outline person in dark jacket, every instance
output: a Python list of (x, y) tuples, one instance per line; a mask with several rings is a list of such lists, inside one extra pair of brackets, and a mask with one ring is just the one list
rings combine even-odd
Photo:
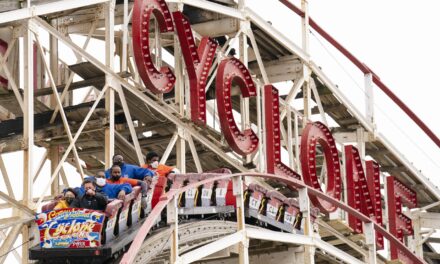
[(101, 194), (96, 192), (96, 188), (95, 183), (93, 180), (89, 179), (85, 179), (82, 184), (84, 188), (85, 192), (86, 193), (82, 196), (78, 198), (78, 197), (74, 200), (70, 206), (70, 207), (75, 208), (83, 208), (95, 210), (100, 210), (104, 211), (106, 209), (107, 203), (107, 199)]

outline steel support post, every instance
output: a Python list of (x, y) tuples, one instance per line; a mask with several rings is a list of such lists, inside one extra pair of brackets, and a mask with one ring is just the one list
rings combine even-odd
[[(114, 89), (110, 88), (112, 89), (108, 89), (105, 96), (105, 107), (108, 114), (108, 127), (105, 128), (105, 163), (106, 169), (110, 167), (112, 163), (112, 158), (114, 154), (115, 133), (114, 128), (115, 102), (115, 98)], [(105, 61), (105, 65), (111, 70), (113, 70), (114, 60), (114, 55), (113, 55), (115, 46), (114, 39), (114, 15), (115, 1), (113, 0), (105, 4), (105, 34), (106, 44)], [(106, 85), (111, 86), (111, 77), (106, 74)]]
[(170, 263), (176, 263), (178, 260), (179, 256), (178, 245), (179, 247), (178, 236), (178, 212), (177, 205), (178, 195), (177, 195), (168, 203), (167, 208), (167, 222), (172, 230), (171, 232), (170, 243)]
[(124, 0), (123, 15), (123, 29), (122, 27), (123, 32), (122, 39), (122, 43), (121, 68), (121, 72), (123, 72), (127, 71), (127, 63), (128, 55), (127, 57), (128, 49), (128, 25), (129, 21), (128, 10), (128, 0)]
[(249, 264), (249, 254), (248, 250), (249, 244), (249, 240), (246, 235), (245, 228), (245, 210), (244, 206), (243, 187), (243, 181), (241, 176), (233, 177), (233, 193), (236, 199), (236, 207), (237, 227), (237, 231), (243, 231), (243, 237), (238, 247), (239, 249), (239, 264)]
[[(414, 234), (411, 238), (411, 236), (408, 237), (408, 244), (411, 249), (415, 254), (421, 258), (423, 258), (423, 244), (424, 240), (421, 233), (421, 224), (420, 211), (414, 211), (416, 212), (411, 212), (411, 218), (413, 226)], [(428, 236), (427, 235), (426, 239), (430, 237)]]
[[(155, 64), (156, 68), (160, 69), (162, 66), (162, 52), (161, 35), (160, 28), (158, 20), (154, 16), (154, 46)], [(163, 101), (163, 94), (158, 94), (157, 97), (159, 100)], [(186, 114), (188, 118), (190, 118), (189, 114), (190, 116), (189, 110)], [(187, 99), (190, 96), (186, 96)]]
[(373, 78), (372, 73), (368, 73), (364, 75), (364, 82), (366, 97), (365, 108), (366, 118), (367, 120), (373, 128), (375, 127), (374, 108), (374, 104), (373, 83)]
[[(185, 102), (185, 92), (184, 71), (183, 60), (181, 54), (182, 54), (177, 36), (175, 36), (174, 41), (174, 47), (175, 55), (174, 53), (175, 63), (175, 73), (176, 79), (175, 88), (175, 93), (176, 97), (175, 102), (178, 108), (178, 112), (182, 118), (184, 117), (187, 110)], [(178, 136), (176, 144), (176, 165), (181, 173), (186, 173), (186, 150), (185, 133), (184, 128), (177, 127), (177, 132)], [(176, 8), (179, 10), (183, 10), (183, 6), (181, 4), (177, 4)], [(189, 98), (186, 99), (189, 100)]]
[[(59, 84), (58, 63), (58, 40), (53, 36), (49, 34), (50, 44), (49, 42), (50, 48), (50, 71), (52, 72), (54, 80), (57, 85)], [(56, 167), (59, 161), (59, 154), (57, 146), (52, 146), (46, 151), (50, 152), (48, 153), (49, 159), (51, 163), (51, 174), (53, 174)], [(59, 193), (59, 175), (56, 175), (54, 180), (51, 185), (51, 195), (55, 195)], [(55, 95), (50, 95), (50, 105), (53, 109), (57, 107)], [(58, 19), (53, 19), (50, 24), (56, 29), (58, 29)], [(55, 116), (53, 114), (53, 119)]]
[[(50, 57), (50, 70), (54, 79), (55, 84), (59, 85), (59, 75), (58, 68), (59, 70), (58, 55), (58, 40), (53, 35), (49, 35)], [(51, 163), (51, 174), (53, 174), (56, 167), (59, 161), (59, 152), (58, 146), (52, 146), (46, 151), (50, 152), (48, 153), (49, 159)], [(59, 193), (59, 175), (57, 175), (51, 185), (51, 195), (55, 195)], [(54, 109), (58, 107), (57, 106), (55, 95), (50, 95), (50, 107)], [(58, 30), (58, 19), (54, 18), (51, 22), (51, 25)], [(53, 118), (57, 115), (55, 114)]]
[(356, 130), (357, 148), (358, 146), (359, 155), (361, 159), (364, 169), (365, 167), (365, 132), (363, 128), (362, 127), (358, 127)]
[(309, 70), (306, 65), (305, 67), (304, 65), (304, 75), (307, 75), (303, 88), (303, 101), (304, 115), (302, 121), (303, 121), (302, 124), (303, 128), (306, 126), (310, 119), (311, 115), (311, 94), (309, 78), (310, 75)]
[[(304, 113), (303, 122), (303, 127), (305, 127), (309, 121), (311, 116), (311, 98), (310, 79), (311, 69), (305, 64), (303, 64), (303, 74), (305, 82), (303, 88)], [(304, 17), (302, 19), (302, 46), (303, 50), (307, 55), (309, 59), (309, 23), (308, 0), (301, 0), (301, 8), (304, 13)]]
[(299, 125), (298, 114), (295, 113), (294, 116), (294, 135), (295, 145), (295, 149), (296, 171), (301, 171), (300, 153), (299, 148)]
[[(387, 181), (387, 177), (385, 174), (381, 173), (381, 178), (383, 186), (383, 195), (384, 200), (383, 202), (386, 207), (384, 208), (387, 208), (389, 204), (388, 202)], [(390, 230), (389, 221), (388, 210), (383, 210), (383, 225), (385, 228), (385, 229), (389, 231)], [(388, 256), (390, 256), (391, 253), (389, 252), (391, 251), (390, 247), (390, 243), (384, 243), (384, 250), (386, 250)], [(341, 175), (341, 176), (345, 178), (345, 175)], [(343, 167), (345, 166), (340, 166)]]
[(310, 119), (311, 115), (311, 98), (310, 79), (310, 69), (306, 66), (304, 66), (304, 75), (308, 77), (305, 77), (305, 82), (303, 86), (303, 95), (304, 115), (302, 121), (303, 128), (306, 126)]
[[(244, 98), (240, 94), (240, 104), (241, 124), (242, 132), (246, 129), (250, 128), (249, 103), (249, 98)], [(239, 36), (239, 52), (240, 60), (246, 68), (248, 66), (248, 46), (247, 37), (244, 33)], [(240, 20), (240, 30), (250, 31), (250, 22), (246, 20)], [(238, 0), (238, 6), (239, 10), (244, 10), (246, 4), (246, 0)], [(244, 157), (244, 163), (250, 163), (252, 160), (251, 155), (247, 155)]]
[(363, 222), (363, 228), (365, 236), (365, 241), (366, 245), (368, 248), (368, 253), (365, 262), (371, 264), (376, 264), (376, 237), (373, 223), (372, 222), (368, 223)]
[[(177, 112), (179, 113), (181, 117), (185, 117), (185, 93), (184, 88), (185, 84), (184, 79), (184, 64), (182, 56), (182, 52), (179, 43), (178, 37), (175, 33), (174, 38), (174, 72), (176, 80), (174, 88), (175, 92), (175, 104)], [(180, 2), (176, 4), (170, 5), (171, 12), (178, 11), (183, 11), (183, 6)]]
[[(59, 162), (60, 159), (59, 150), (58, 146), (50, 146), (49, 150), (49, 157), (50, 161), (51, 173), (52, 175), (55, 171), (56, 167)], [(56, 195), (60, 193), (60, 187), (59, 189), (60, 183), (59, 178), (60, 180), (59, 174), (56, 174), (56, 176), (54, 180), (51, 185), (51, 194), (55, 196)], [(64, 185), (68, 184), (69, 183), (64, 183)]]
[[(24, 78), (23, 123), (23, 170), (23, 205), (29, 208), (32, 208), (32, 190), (33, 183), (32, 179), (33, 175), (33, 157), (34, 135), (34, 96), (33, 77), (34, 79), (33, 70), (33, 43), (32, 32), (30, 28), (31, 25), (28, 20), (25, 24), (26, 28), (23, 42), (24, 46)], [(31, 238), (26, 224), (22, 229), (22, 263), (28, 263), (29, 256), (28, 255), (29, 244), (25, 243)], [(22, 212), (20, 216), (25, 216)]]
[(177, 128), (178, 132), (178, 136), (176, 144), (176, 165), (178, 169), (179, 169), (181, 173), (186, 173), (186, 149), (185, 132), (184, 128)]
[[(310, 207), (310, 201), (307, 193), (307, 189), (305, 188), (301, 188), (303, 189), (299, 189), (299, 204), (301, 213), (302, 213), (304, 225), (304, 234), (312, 239), (313, 239), (313, 227), (311, 222)], [(304, 247), (305, 251), (304, 258), (304, 263), (310, 264), (314, 264), (315, 262), (314, 256), (315, 252), (315, 248), (311, 245), (305, 245)]]
[(294, 164), (295, 164), (294, 160), (293, 145), (292, 138), (293, 140), (292, 127), (292, 121), (290, 107), (287, 107), (287, 113), (286, 111), (287, 119), (287, 149), (289, 157), (289, 166), (290, 168), (294, 168)]
[[(258, 133), (258, 137), (262, 140), (266, 137), (264, 136), (265, 126), (265, 120), (264, 122), (265, 114), (263, 110), (262, 112), (262, 105), (264, 105), (263, 100), (262, 91), (262, 87), (263, 87), (259, 81), (257, 83), (257, 103), (256, 101), (257, 109), (257, 121)], [(259, 160), (257, 166), (259, 172), (265, 172), (265, 156), (264, 154), (266, 150), (265, 147), (265, 143), (264, 145), (262, 141), (259, 145), (258, 158)]]
[[(348, 203), (347, 196), (348, 195), (347, 190), (346, 171), (346, 166), (341, 166), (340, 168), (341, 172), (342, 184), (342, 195), (343, 195), (342, 199), (346, 204)], [(345, 149), (342, 143), (341, 152), (341, 160), (344, 161), (346, 160), (346, 156)], [(341, 214), (341, 218), (342, 218), (347, 221), (346, 222), (348, 225), (348, 214), (346, 211), (342, 211)]]
[(155, 18), (154, 23), (154, 37), (155, 35), (154, 41), (154, 45), (155, 63), (156, 67), (160, 69), (162, 65), (162, 52), (161, 39), (161, 35), (160, 30), (159, 23)]

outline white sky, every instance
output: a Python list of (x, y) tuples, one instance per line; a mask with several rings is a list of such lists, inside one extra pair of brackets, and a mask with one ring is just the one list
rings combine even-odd
[[(438, 33), (440, 1), (434, 0), (413, 1), (403, 0), (370, 0), (366, 1), (340, 0), (310, 0), (309, 11), (312, 18), (331, 35), (363, 62), (367, 64), (396, 95), (401, 99), (439, 136), (440, 132), (440, 124), (435, 100), (440, 97), (440, 88), (436, 78), (438, 68), (437, 64), (440, 60), (440, 37)], [(426, 176), (435, 179), (439, 168), (440, 152), (438, 147), (404, 120), (407, 119), (404, 114), (396, 112), (393, 103), (385, 101), (376, 91), (377, 103), (376, 111), (379, 131), (388, 131), (388, 139), (403, 137), (402, 130), (411, 138), (395, 144)], [(344, 71), (348, 71), (362, 88), (363, 80), (359, 72), (341, 59), (336, 51), (326, 45), (331, 55), (321, 46), (315, 37), (311, 36), (312, 58), (339, 87), (353, 97), (353, 102), (357, 102), (362, 91), (353, 82)], [(277, 1), (247, 0), (248, 5), (293, 39), (300, 45), (300, 21), (297, 16), (285, 8)], [(22, 158), (20, 153), (4, 155), (5, 163), (10, 164)], [(390, 128), (382, 116), (388, 116), (395, 123)], [(14, 173), (21, 175), (21, 167), (16, 171), (9, 170), (11, 178)], [(330, 57), (334, 55), (343, 66), (344, 70)], [(40, 160), (40, 153), (35, 156), (35, 165)], [(4, 192), (4, 186), (2, 182), (0, 187)], [(439, 185), (440, 180), (432, 180)], [(296, 0), (295, 4), (300, 5), (300, 1)], [(269, 13), (265, 10), (277, 10)], [(363, 105), (362, 98), (358, 104)], [(379, 90), (376, 86), (375, 91)]]
[[(440, 136), (440, 123), (434, 114), (439, 113), (436, 107), (436, 100), (440, 95), (439, 85), (436, 81), (437, 62), (440, 61), (440, 37), (438, 33), (440, 2), (433, 0), (416, 1), (380, 0), (359, 1), (347, 0), (309, 0), (309, 14), (318, 24), (360, 60), (370, 67), (393, 92), (424, 121), (436, 135)], [(411, 162), (437, 185), (440, 185), (440, 180), (436, 179), (440, 165), (440, 149), (431, 141), (388, 99), (383, 94), (378, 87), (374, 87), (375, 107), (378, 128)], [(360, 110), (364, 111), (363, 98), (363, 78), (359, 70), (355, 68), (324, 40), (315, 32), (310, 36), (311, 57), (340, 88)], [(300, 18), (277, 1), (259, 1), (250, 6), (280, 30), (301, 45)], [(300, 0), (293, 1), (300, 8)], [(278, 10), (275, 12), (269, 12), (265, 10)]]

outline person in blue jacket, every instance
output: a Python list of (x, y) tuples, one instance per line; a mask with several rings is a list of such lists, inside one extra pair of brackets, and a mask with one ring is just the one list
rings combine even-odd
[[(113, 165), (118, 165), (121, 169), (121, 177), (123, 177), (135, 179), (140, 180), (145, 180), (152, 179), (150, 178), (156, 174), (152, 171), (146, 168), (144, 168), (131, 164), (124, 163), (123, 156), (118, 154), (113, 157)], [(111, 176), (111, 168), (107, 170), (106, 169), (105, 174), (105, 175), (108, 180)]]
[[(100, 193), (109, 199), (119, 199), (124, 200), (126, 194), (128, 194), (132, 192), (132, 187), (131, 185), (127, 183), (121, 184), (113, 184), (107, 183), (104, 172), (103, 171), (99, 171), (95, 176), (96, 177), (90, 177), (86, 178), (89, 179), (95, 182), (96, 186), (96, 192)], [(79, 195), (82, 196), (85, 192), (84, 188), (85, 187), (81, 186), (78, 191)]]

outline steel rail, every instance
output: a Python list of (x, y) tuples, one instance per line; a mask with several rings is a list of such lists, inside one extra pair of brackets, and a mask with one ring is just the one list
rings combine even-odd
[[(440, 140), (428, 126), (398, 97), (380, 80), (379, 76), (374, 73), (371, 69), (357, 58), (322, 28), (309, 16), (309, 25), (348, 59), (360, 70), (365, 74), (371, 73), (373, 77), (373, 82), (395, 103), (408, 115), (431, 140), (440, 148)], [(303, 11), (288, 0), (278, 0), (288, 8), (301, 17), (304, 17), (305, 15)]]
[(278, 181), (284, 183), (288, 188), (297, 190), (300, 189), (306, 189), (309, 196), (314, 196), (322, 199), (347, 212), (355, 217), (365, 223), (372, 223), (375, 231), (380, 233), (400, 250), (414, 263), (426, 263), (415, 255), (399, 240), (384, 228), (373, 221), (367, 216), (347, 205), (329, 196), (322, 192), (307, 185), (301, 181), (288, 176), (250, 172), (247, 173), (226, 174), (208, 173), (204, 174), (213, 177), (201, 181), (189, 184), (186, 186), (179, 189), (172, 189), (167, 193), (163, 194), (158, 202), (148, 217), (139, 230), (129, 249), (124, 255), (120, 263), (125, 264), (133, 263), (134, 260), (145, 238), (152, 227), (155, 223), (156, 219), (160, 216), (162, 211), (173, 198), (177, 195), (179, 195), (190, 189), (195, 188), (201, 185), (212, 182), (231, 178), (244, 176), (251, 177), (259, 177)]

